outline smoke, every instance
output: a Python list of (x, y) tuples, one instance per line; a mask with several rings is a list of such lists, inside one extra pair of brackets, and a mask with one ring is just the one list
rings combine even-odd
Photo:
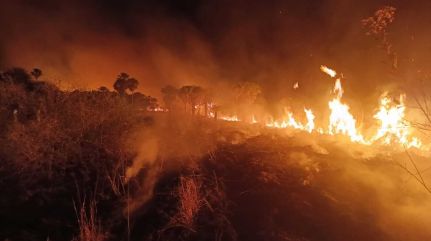
[(211, 74), (212, 63), (205, 43), (191, 26), (183, 21), (178, 21), (158, 11), (151, 13), (151, 9), (144, 9), (140, 12), (134, 9), (138, 5), (142, 8), (144, 4), (132, 3), (124, 3), (123, 10), (118, 5), (123, 5), (119, 3), (109, 6), (108, 1), (79, 1), (67, 2), (47, 1), (42, 4), (35, 1), (22, 1), (8, 2), (5, 7), (0, 10), (0, 22), (2, 39), (1, 52), (1, 58), (2, 67), (13, 66), (22, 66), (27, 68), (40, 67), (44, 72), (44, 78), (54, 81), (67, 88), (97, 88), (103, 85), (111, 88), (118, 72), (126, 72), (140, 80), (140, 90), (145, 93), (157, 95), (161, 86), (168, 84), (190, 83), (203, 84)]
[[(360, 228), (354, 231), (359, 235), (351, 240), (362, 240), (359, 233), (367, 233), (375, 229), (375, 240), (428, 240), (431, 236), (427, 224), (431, 222), (431, 218), (429, 214), (431, 210), (430, 193), (401, 166), (405, 167), (416, 175), (414, 167), (404, 151), (397, 152), (390, 148), (381, 148), (361, 145), (349, 144), (320, 137), (311, 138), (307, 135), (296, 135), (291, 138), (291, 151), (284, 151), (289, 153), (289, 160), (303, 167), (309, 173), (304, 181), (304, 185), (316, 188), (320, 193), (328, 198), (334, 206), (336, 211), (348, 216), (351, 221), (361, 223)], [(428, 171), (429, 165), (429, 157), (422, 157), (413, 153), (410, 153), (415, 164), (422, 173), (422, 177), (429, 184), (431, 180), (431, 176)], [(328, 229), (340, 220), (327, 220)], [(327, 151), (322, 153), (315, 149), (316, 145)], [(321, 213), (315, 213), (316, 216), (325, 216), (326, 210)], [(346, 231), (353, 224), (345, 224)], [(334, 227), (339, 232), (343, 232), (338, 228)]]
[(142, 168), (146, 165), (150, 166), (153, 165), (156, 160), (158, 152), (158, 139), (145, 134), (141, 136), (146, 138), (145, 139), (139, 141), (138, 139), (139, 147), (137, 151), (137, 155), (134, 159), (131, 166), (126, 170), (126, 181), (127, 181), (131, 178), (135, 177)]
[[(45, 1), (22, 0), (6, 2), (0, 11), (0, 34), (2, 35), (0, 61), (1, 67), (22, 66), (27, 68), (40, 67), (44, 72), (44, 78), (60, 83), (63, 87), (96, 88), (102, 85), (111, 87), (118, 72), (126, 72), (140, 80), (140, 91), (152, 95), (159, 96), (159, 89), (165, 85), (196, 84), (214, 88), (220, 82), (233, 83), (241, 81), (253, 81), (263, 86), (265, 98), (272, 103), (287, 97), (310, 107), (319, 108), (332, 83), (319, 72), (318, 66), (326, 64), (344, 73), (347, 80), (345, 84), (346, 96), (358, 111), (369, 112), (375, 101), (388, 84), (403, 82), (418, 71), (427, 71), (426, 51), (429, 35), (425, 24), (429, 18), (426, 10), (429, 3), (421, 1), (414, 2), (393, 1), (389, 3), (397, 7), (397, 15), (389, 36), (400, 56), (399, 64), (404, 70), (402, 80), (391, 71), (383, 50), (379, 49), (378, 42), (365, 35), (361, 27), (360, 20), (371, 15), (388, 1), (363, 1), (359, 4), (352, 1), (329, 0), (311, 1), (204, 1), (190, 1), (186, 3), (178, 1), (70, 1)], [(300, 88), (295, 90), (290, 87), (296, 82), (300, 82)]]
[[(170, 172), (178, 172), (186, 166), (191, 167), (195, 166), (201, 157), (213, 151), (219, 142), (226, 142), (241, 139), (243, 142), (247, 136), (256, 135), (257, 130), (252, 131), (242, 127), (238, 127), (239, 131), (226, 129), (226, 126), (212, 120), (201, 119), (181, 113), (172, 112), (168, 114), (163, 114), (159, 116), (154, 116), (154, 123), (150, 126), (139, 126), (131, 133), (126, 142), (128, 149), (136, 153), (135, 157), (127, 168), (125, 180), (133, 189), (132, 197), (128, 200), (127, 209), (123, 212), (134, 212), (140, 208), (144, 207), (153, 196), (155, 186), (162, 176)], [(240, 132), (240, 137), (233, 138), (231, 137)]]

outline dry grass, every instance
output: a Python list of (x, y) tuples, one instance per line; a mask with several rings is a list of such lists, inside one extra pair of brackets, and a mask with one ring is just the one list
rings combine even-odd
[(210, 173), (207, 173), (209, 182), (207, 187), (205, 196), (206, 198), (208, 210), (210, 211), (209, 218), (213, 224), (214, 236), (215, 241), (227, 240), (231, 240), (233, 241), (237, 240), (237, 234), (229, 219), (228, 215), (229, 211), (229, 203), (228, 198), (224, 190), (223, 180), (218, 177), (214, 171)]
[(77, 216), (79, 227), (79, 232), (78, 236), (73, 239), (73, 241), (102, 241), (107, 240), (107, 234), (103, 230), (97, 217), (97, 211), (95, 201), (91, 201), (87, 206), (85, 200), (78, 211), (75, 204), (75, 209)]
[(202, 196), (200, 191), (202, 183), (198, 178), (194, 176), (190, 176), (186, 177), (181, 175), (178, 188), (176, 194), (179, 200), (178, 212), (172, 218), (169, 226), (181, 226), (193, 231), (194, 229), (195, 218), (199, 211), (206, 201)]

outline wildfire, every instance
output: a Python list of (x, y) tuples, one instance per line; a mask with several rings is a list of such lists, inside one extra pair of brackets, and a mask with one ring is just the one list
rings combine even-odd
[(275, 120), (275, 121), (271, 118), (264, 124), (268, 127), (277, 128), (287, 128), (289, 127), (294, 129), (305, 130), (311, 132), (314, 128), (314, 116), (311, 110), (304, 109), (305, 112), (307, 116), (308, 124), (304, 125), (295, 119), (292, 112), (286, 112), (286, 116), (280, 120)]
[(356, 126), (356, 120), (349, 111), (349, 106), (345, 104), (341, 103), (339, 99), (335, 99), (329, 102), (329, 106), (331, 113), (329, 119), (328, 133), (331, 135), (338, 134), (344, 134), (350, 137), (352, 141), (357, 142), (366, 143), (362, 135), (358, 133)]
[(333, 78), (337, 75), (336, 71), (333, 70), (327, 67), (328, 66), (321, 65), (320, 69), (322, 69), (320, 70), (327, 74)]
[(254, 124), (258, 123), (258, 121), (257, 121), (255, 116), (253, 114), (251, 123)]
[[(350, 113), (348, 105), (341, 102), (341, 100), (344, 90), (342, 89), (341, 80), (338, 78), (335, 83), (333, 91), (336, 97), (328, 103), (329, 107), (331, 111), (329, 119), (328, 133), (331, 135), (338, 134), (344, 134), (349, 136), (353, 142), (367, 143), (364, 139), (362, 135), (358, 133), (356, 126), (356, 121), (352, 114)], [(331, 77), (335, 77), (335, 71), (333, 71), (334, 75)]]
[(151, 111), (158, 112), (167, 112), (167, 109), (162, 108), (158, 106), (152, 109), (148, 109)]
[(234, 115), (232, 116), (223, 116), (219, 118), (226, 121), (228, 121), (237, 122), (241, 120), (237, 117), (239, 116)]
[(406, 108), (404, 104), (405, 99), (405, 95), (400, 95), (399, 100), (394, 103), (388, 96), (387, 98), (387, 93), (385, 93), (380, 100), (380, 105), (379, 110), (374, 116), (375, 119), (379, 120), (380, 124), (380, 128), (378, 129), (377, 134), (373, 137), (373, 141), (381, 141), (385, 144), (389, 144), (393, 142), (397, 142), (407, 147), (414, 147), (419, 148), (421, 147), (421, 143), (418, 139), (414, 137), (409, 140), (410, 131), (407, 123), (404, 119), (405, 115), (405, 110)]
[(341, 99), (342, 95), (343, 95), (344, 91), (342, 88), (341, 84), (341, 80), (339, 79), (337, 79), (334, 86), (333, 93), (335, 93), (336, 94), (338, 99)]
[[(380, 99), (379, 108), (373, 117), (378, 121), (379, 125), (375, 134), (367, 139), (356, 126), (357, 122), (353, 115), (350, 112), (350, 108), (348, 104), (342, 102), (344, 91), (342, 87), (341, 78), (336, 71), (323, 65), (319, 68), (335, 80), (334, 86), (332, 92), (335, 96), (327, 103), (330, 111), (328, 128), (316, 127), (315, 122), (315, 115), (311, 109), (304, 108), (305, 118), (302, 119), (307, 122), (303, 122), (296, 120), (292, 112), (286, 110), (283, 118), (275, 120), (271, 117), (267, 118), (263, 125), (270, 128), (289, 128), (326, 135), (344, 135), (349, 137), (352, 142), (368, 145), (375, 143), (386, 145), (390, 145), (396, 143), (408, 148), (419, 148), (423, 147), (422, 143), (417, 137), (413, 137), (408, 123), (405, 119), (405, 100), (406, 96), (403, 94), (396, 100), (391, 99), (386, 92)], [(237, 115), (230, 116), (220, 116), (219, 119), (236, 122), (241, 121)], [(260, 123), (254, 114), (248, 121), (253, 124)], [(295, 89), (300, 86), (296, 82), (294, 86)], [(210, 111), (211, 115), (214, 118), (214, 113)]]
[(311, 110), (309, 109), (305, 109), (304, 107), (304, 111), (306, 115), (307, 123), (305, 127), (307, 131), (311, 133), (314, 129), (315, 127), (314, 121), (315, 117)]

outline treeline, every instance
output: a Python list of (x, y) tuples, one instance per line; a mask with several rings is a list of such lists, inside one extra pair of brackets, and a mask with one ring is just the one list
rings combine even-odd
[(261, 88), (258, 84), (251, 82), (243, 82), (234, 85), (230, 88), (223, 90), (216, 90), (193, 85), (187, 85), (177, 88), (170, 85), (165, 86), (161, 90), (163, 97), (163, 101), (167, 110), (174, 111), (182, 110), (184, 112), (193, 115), (198, 115), (215, 118), (216, 119), (219, 112), (228, 115), (242, 116), (245, 119), (250, 117), (250, 109), (257, 110), (256, 106), (263, 103), (262, 100), (262, 92)]
[(0, 73), (0, 83), (3, 90), (1, 98), (1, 118), (5, 121), (18, 120), (22, 122), (36, 119), (40, 119), (42, 115), (46, 115), (50, 111), (58, 111), (52, 109), (54, 104), (60, 101), (72, 100), (76, 102), (81, 102), (85, 99), (95, 102), (102, 102), (111, 99), (111, 101), (121, 101), (128, 104), (137, 110), (144, 111), (180, 111), (194, 115), (198, 115), (217, 118), (217, 113), (220, 111), (228, 115), (247, 115), (249, 108), (256, 109), (256, 103), (261, 105), (264, 101), (261, 88), (258, 84), (251, 82), (242, 82), (234, 85), (228, 89), (220, 96), (220, 90), (216, 91), (212, 89), (194, 85), (185, 85), (178, 88), (170, 85), (161, 88), (161, 92), (163, 100), (161, 105), (156, 98), (136, 91), (139, 85), (139, 81), (126, 73), (120, 73), (117, 77), (112, 86), (115, 91), (110, 91), (108, 87), (103, 86), (96, 90), (90, 91), (75, 90), (71, 91), (62, 91), (55, 85), (49, 82), (41, 80), (43, 74), (41, 70), (36, 68), (29, 72), (21, 68), (12, 68)]

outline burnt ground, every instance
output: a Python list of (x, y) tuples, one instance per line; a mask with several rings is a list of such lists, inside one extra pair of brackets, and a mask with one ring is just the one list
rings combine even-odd
[[(105, 164), (88, 162), (74, 165), (55, 171), (55, 179), (38, 179), (30, 185), (20, 180), (21, 176), (11, 174), (10, 170), (3, 168), (0, 235), (2, 239), (17, 240), (106, 240), (278, 240), (316, 241), (411, 240), (431, 240), (431, 233), (426, 227), (430, 220), (431, 196), (408, 174), (396, 164), (405, 161), (405, 153), (355, 145), (333, 137), (320, 137), (306, 133), (289, 133), (283, 130), (270, 130), (236, 124), (203, 121), (193, 126), (193, 131), (168, 131), (170, 144), (160, 148), (157, 158), (140, 166), (137, 174), (126, 183), (121, 182), (127, 169), (133, 166), (136, 156), (119, 167), (110, 155), (102, 157)], [(115, 185), (105, 178), (114, 167), (119, 175), (112, 178), (120, 183)], [(89, 145), (86, 160), (94, 160), (93, 152), (105, 153)], [(163, 148), (169, 148), (170, 155), (161, 155)], [(196, 141), (183, 146), (184, 139)], [(184, 153), (178, 154), (174, 147), (179, 146)], [(92, 213), (90, 206), (93, 201), (96, 212)], [(84, 220), (79, 216), (80, 210), (84, 210)], [(36, 190), (34, 194), (28, 194), (29, 190)], [(88, 236), (81, 234), (87, 229)], [(167, 140), (160, 136), (159, 142)], [(201, 128), (210, 130), (203, 133)]]
[[(276, 240), (312, 240), (321, 241), (352, 240), (424, 240), (430, 238), (431, 233), (423, 226), (429, 219), (425, 217), (419, 217), (405, 211), (410, 202), (417, 203), (417, 207), (422, 213), (429, 209), (430, 196), (420, 189), (413, 189), (417, 184), (401, 171), (387, 155), (374, 155), (366, 157), (370, 150), (352, 147), (348, 150), (341, 148), (330, 141), (322, 142), (326, 149), (300, 140), (312, 136), (289, 137), (272, 133), (268, 133), (250, 138), (239, 144), (220, 144), (215, 151), (201, 158), (190, 168), (185, 168), (182, 172), (163, 175), (156, 186), (150, 208), (146, 207), (142, 215), (136, 216), (132, 231), (133, 240)], [(201, 182), (200, 197), (206, 201), (196, 213), (192, 224), (169, 227), (170, 219), (179, 209), (171, 207), (176, 203), (168, 193), (178, 185), (178, 176), (188, 177), (197, 182)], [(211, 192), (222, 193), (215, 197)]]

